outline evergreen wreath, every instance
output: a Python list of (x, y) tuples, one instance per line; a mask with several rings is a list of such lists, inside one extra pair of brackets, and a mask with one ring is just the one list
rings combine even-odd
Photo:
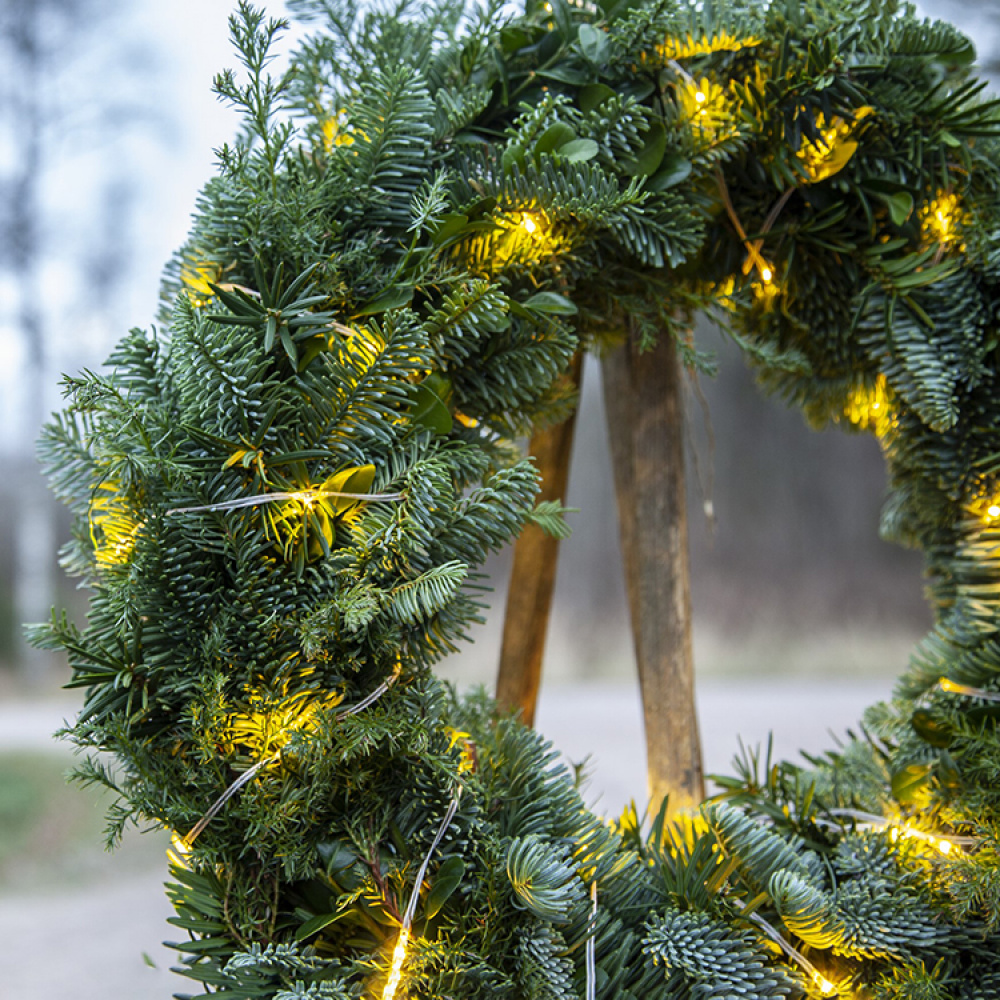
[[(970, 75), (972, 44), (948, 24), (920, 20), (898, 0), (529, 0), (523, 16), (452, 0), (362, 8), (352, 0), (290, 0), (295, 14), (316, 27), (279, 79), (268, 72), (280, 24), (242, 1), (230, 24), (246, 72), (219, 76), (216, 90), (244, 112), (245, 129), (200, 197), (190, 238), (169, 268), (161, 330), (132, 330), (111, 356), (107, 373), (67, 378), (68, 408), (47, 427), (42, 446), (55, 488), (77, 514), (64, 561), (94, 592), (86, 629), (60, 615), (33, 632), (37, 644), (66, 651), (86, 702), (69, 738), (88, 752), (78, 777), (115, 790), (108, 839), (136, 821), (178, 832), (171, 886), (183, 973), (208, 995), (235, 998), (753, 998), (846, 997), (977, 1000), (1000, 997), (1000, 345), (1000, 110)], [(801, 408), (812, 422), (877, 433), (892, 478), (882, 533), (925, 551), (936, 624), (917, 649), (894, 702), (869, 710), (860, 736), (808, 767), (751, 759), (696, 816), (657, 819), (645, 833), (633, 812), (610, 825), (589, 812), (547, 743), (480, 697), (462, 700), (433, 677), (431, 666), (465, 636), (480, 607), (479, 565), (530, 521), (561, 531), (559, 504), (534, 505), (538, 477), (511, 442), (532, 425), (562, 419), (574, 402), (558, 378), (578, 347), (609, 349), (630, 323), (647, 339), (674, 337), (688, 364), (704, 365), (686, 336), (695, 310), (711, 309), (756, 365), (763, 385)]]

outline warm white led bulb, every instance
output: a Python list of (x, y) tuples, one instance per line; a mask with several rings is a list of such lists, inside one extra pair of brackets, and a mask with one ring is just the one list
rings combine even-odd
[(760, 273), (762, 280), (766, 283), (770, 282), (773, 277), (773, 273), (770, 268), (765, 266), (761, 269)]
[(695, 98), (698, 103), (704, 103), (707, 99), (705, 93), (699, 90), (695, 93)]
[(1000, 505), (993, 504), (987, 508), (987, 514), (992, 518), (996, 518), (1000, 517)]

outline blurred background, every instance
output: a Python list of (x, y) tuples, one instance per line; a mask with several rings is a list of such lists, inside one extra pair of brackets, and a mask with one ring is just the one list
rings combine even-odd
[[(211, 94), (212, 74), (235, 63), (228, 41), (229, 0), (0, 0), (0, 505), (0, 935), (14, 956), (91, 920), (84, 945), (46, 964), (6, 973), (1, 995), (149, 998), (169, 994), (168, 955), (143, 951), (162, 937), (162, 840), (132, 837), (111, 863), (100, 853), (101, 805), (93, 794), (64, 786), (69, 753), (50, 736), (79, 700), (61, 689), (68, 667), (24, 647), (18, 622), (43, 620), (55, 604), (83, 615), (87, 597), (59, 571), (56, 554), (69, 525), (35, 467), (34, 442), (43, 419), (60, 405), (59, 374), (100, 365), (122, 332), (153, 322), (162, 265), (183, 240), (197, 191), (213, 171), (213, 149), (233, 136), (235, 119)], [(810, 432), (799, 415), (760, 394), (736, 350), (707, 325), (697, 331), (701, 348), (717, 351), (720, 374), (690, 384), (688, 467), (695, 647), (708, 770), (724, 767), (736, 746), (737, 727), (747, 740), (783, 726), (776, 746), (786, 754), (856, 720), (861, 706), (887, 692), (928, 623), (919, 555), (880, 542), (877, 527), (885, 481), (877, 442), (869, 436)], [(574, 534), (563, 546), (538, 725), (576, 761), (606, 734), (592, 769), (594, 793), (613, 809), (642, 792), (641, 737), (597, 364), (587, 364), (569, 494)], [(442, 671), (460, 684), (493, 682), (509, 561), (503, 554), (488, 566), (496, 591), (474, 645), (448, 661)], [(958, 23), (976, 42), (983, 70), (996, 85), (1000, 72), (1000, 13), (994, 0), (927, 0), (919, 10)]]

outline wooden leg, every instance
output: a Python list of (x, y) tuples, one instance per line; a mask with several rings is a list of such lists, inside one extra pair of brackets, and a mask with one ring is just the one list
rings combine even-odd
[(700, 742), (695, 708), (684, 460), (682, 374), (674, 341), (664, 333), (654, 348), (640, 354), (635, 337), (631, 332), (624, 346), (611, 353), (603, 362), (604, 397), (615, 480), (626, 583), (643, 704), (647, 754), (648, 786), (655, 810), (668, 794), (670, 814), (696, 804), (704, 798)]
[[(559, 541), (547, 535), (535, 525), (528, 525), (515, 543), (513, 565), (509, 585), (497, 686), (497, 702), (503, 710), (519, 710), (523, 722), (530, 726), (534, 720), (559, 550)], [(574, 413), (564, 423), (535, 431), (528, 446), (543, 479), (538, 500), (565, 500), (576, 418)], [(582, 374), (582, 354), (577, 354), (566, 376), (579, 388)]]

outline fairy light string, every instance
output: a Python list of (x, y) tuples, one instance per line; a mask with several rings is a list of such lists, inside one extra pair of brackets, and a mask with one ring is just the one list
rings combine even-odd
[[(953, 681), (946, 677), (941, 677), (937, 685), (942, 691), (953, 694), (958, 694), (993, 702), (1000, 702), (1000, 692), (989, 691), (984, 689), (958, 683)], [(1000, 515), (1000, 508), (997, 513)]]
[(755, 912), (746, 912), (746, 904), (736, 898), (732, 900), (743, 913), (744, 917), (755, 924), (770, 938), (776, 943), (783, 953), (807, 973), (820, 991), (825, 996), (832, 996), (839, 992), (837, 985), (821, 973), (814, 964), (793, 946), (766, 920)]
[(590, 932), (587, 938), (585, 948), (586, 1000), (596, 1000), (596, 927), (598, 907), (598, 888), (596, 879), (590, 886), (591, 908), (590, 920), (591, 924)]
[(896, 821), (880, 815), (860, 810), (848, 808), (834, 808), (829, 810), (830, 816), (841, 817), (857, 821), (859, 829), (880, 830), (888, 831), (890, 838), (894, 843), (902, 839), (915, 839), (937, 849), (941, 854), (948, 855), (955, 849), (961, 847), (973, 847), (979, 842), (978, 838), (969, 836), (932, 834), (919, 829), (908, 823)]
[[(231, 798), (243, 788), (262, 770), (280, 759), (282, 750), (258, 761), (231, 783), (223, 793), (218, 797), (190, 831), (183, 837), (174, 836), (173, 843), (176, 850), (182, 855), (189, 853), (194, 843)], [(401, 663), (397, 661), (393, 673), (360, 702), (336, 713), (334, 717), (336, 722), (342, 722), (347, 718), (365, 710), (384, 696), (398, 679), (401, 673)]]
[(172, 508), (166, 511), (166, 515), (209, 512), (222, 512), (286, 501), (296, 501), (308, 506), (317, 500), (328, 498), (340, 498), (361, 501), (398, 501), (404, 498), (404, 493), (357, 493), (318, 489), (292, 491), (280, 491), (243, 497), (228, 501), (204, 505)]
[(393, 1000), (400, 984), (402, 972), (411, 935), (411, 928), (422, 886), (429, 864), (457, 811), (462, 793), (462, 785), (458, 784), (444, 817), (418, 870), (401, 923), (399, 935), (393, 952), (388, 976), (380, 1000)]

